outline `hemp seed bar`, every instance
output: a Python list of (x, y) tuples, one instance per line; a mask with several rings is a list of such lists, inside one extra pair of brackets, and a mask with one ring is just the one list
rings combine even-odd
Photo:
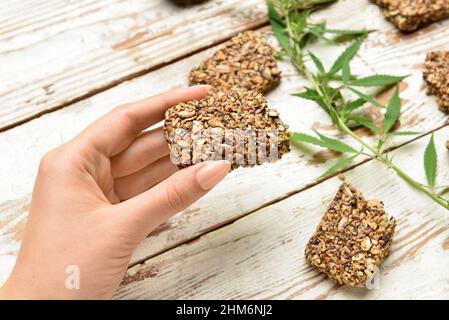
[(313, 236), (309, 241), (305, 251), (306, 258), (310, 264), (341, 285), (347, 285), (360, 287), (365, 285), (372, 277), (381, 264), (388, 255), (396, 224), (395, 219), (386, 215), (382, 201), (376, 200), (365, 200), (362, 194), (350, 184), (343, 183), (319, 224)]
[(424, 68), (423, 76), (428, 85), (427, 92), (430, 95), (436, 95), (440, 110), (444, 112), (449, 113), (449, 77), (447, 76), (449, 73), (449, 51), (436, 51), (432, 52), (428, 52), (427, 55)]
[(268, 44), (267, 40), (265, 35), (259, 32), (247, 31), (234, 37), (221, 49), (216, 52), (213, 56), (202, 63), (191, 71), (189, 77), (189, 81), (191, 85), (200, 84), (208, 84), (224, 91), (234, 87), (240, 87), (252, 90), (257, 90), (265, 93), (279, 84), (281, 75), (275, 58), (276, 50)]
[(231, 168), (259, 165), (265, 162), (274, 162), (290, 151), (289, 141), (291, 136), (287, 125), (282, 122), (277, 111), (269, 107), (266, 100), (261, 93), (240, 88), (234, 88), (226, 92), (211, 92), (207, 98), (200, 100), (194, 100), (176, 105), (166, 111), (164, 127), (166, 137), (170, 147), (172, 160), (181, 168), (206, 160), (228, 160), (231, 164)]
[(410, 32), (429, 24), (443, 19), (449, 17), (449, 0), (375, 0), (376, 3), (383, 8), (383, 12), (385, 17), (396, 25), (397, 28), (406, 32)]

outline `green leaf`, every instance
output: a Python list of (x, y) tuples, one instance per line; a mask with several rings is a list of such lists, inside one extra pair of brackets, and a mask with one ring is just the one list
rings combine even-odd
[(338, 0), (307, 0), (303, 1), (297, 1), (292, 3), (292, 10), (299, 10), (310, 9), (314, 9), (318, 6), (323, 5), (327, 5), (335, 2)]
[(366, 100), (361, 98), (358, 99), (353, 101), (343, 107), (343, 110), (348, 113), (350, 113), (358, 108), (362, 106), (366, 103)]
[(326, 148), (326, 146), (324, 142), (317, 138), (303, 133), (298, 133), (294, 132), (291, 141), (296, 141), (303, 142), (316, 145), (322, 147)]
[(322, 63), (319, 59), (319, 58), (315, 56), (312, 52), (308, 51), (308, 53), (316, 67), (320, 74), (324, 74), (325, 72), (325, 71), (324, 67)]
[(326, 29), (325, 32), (328, 33), (334, 34), (338, 37), (333, 38), (335, 42), (340, 43), (350, 41), (355, 39), (361, 36), (365, 36), (374, 31), (375, 30), (350, 30), (330, 29)]
[(357, 150), (356, 150), (350, 146), (343, 142), (339, 140), (327, 137), (320, 133), (316, 131), (315, 132), (325, 144), (327, 148), (335, 151), (344, 153), (346, 152), (353, 153), (357, 153)]
[(272, 29), (278, 41), (281, 46), (285, 51), (289, 52), (291, 51), (290, 40), (288, 36), (288, 34), (285, 29), (285, 25), (282, 19), (278, 14), (271, 0), (269, 0), (268, 3), (269, 18)]
[(374, 97), (367, 95), (360, 91), (351, 87), (348, 87), (348, 89), (354, 93), (360, 98), (364, 100), (364, 101), (372, 104), (376, 106), (381, 108), (385, 108), (385, 106), (383, 105), (374, 98)]
[(349, 61), (348, 61), (344, 63), (342, 69), (342, 79), (344, 83), (348, 82), (351, 78), (351, 72), (350, 68)]
[(316, 90), (305, 87), (305, 91), (299, 93), (295, 93), (291, 95), (295, 96), (310, 100), (315, 101), (319, 99), (323, 99), (321, 97)]
[(356, 35), (361, 36), (366, 35), (370, 33), (376, 31), (374, 30), (354, 30), (336, 29), (328, 29), (324, 30), (328, 33), (331, 33), (339, 35)]
[(335, 151), (343, 153), (347, 152), (352, 153), (357, 153), (357, 151), (345, 143), (335, 139), (329, 138), (315, 131), (315, 132), (319, 137), (321, 139), (302, 133), (294, 133), (292, 137), (292, 141), (297, 141), (312, 144)]
[(395, 132), (390, 132), (389, 135), (398, 136), (409, 136), (422, 134), (422, 132), (406, 131), (399, 132), (397, 131)]
[(299, 93), (297, 93), (293, 94), (293, 95), (298, 97), (316, 102), (326, 113), (329, 113), (329, 111), (323, 99), (318, 93), (317, 91), (309, 88), (305, 87), (306, 91)]
[(387, 86), (395, 84), (405, 78), (405, 76), (401, 76), (381, 75), (373, 75), (371, 76), (365, 77), (360, 79), (354, 80), (349, 83), (350, 85), (355, 86), (369, 87), (374, 86)]
[(428, 184), (430, 187), (434, 187), (436, 179), (437, 163), (437, 155), (434, 140), (434, 138), (433, 133), (428, 144), (425, 150), (424, 157), (424, 166), (427, 180)]
[(350, 119), (365, 127), (369, 129), (375, 133), (379, 135), (381, 134), (381, 130), (376, 126), (372, 120), (359, 116), (351, 116)]
[(358, 153), (354, 155), (340, 160), (334, 165), (325, 172), (320, 178), (326, 177), (331, 175), (339, 171), (345, 167), (350, 163), (358, 156), (360, 155), (360, 152), (358, 152)]
[(399, 118), (401, 110), (401, 103), (399, 95), (399, 87), (397, 86), (393, 95), (389, 102), (385, 116), (384, 123), (384, 133), (387, 133), (392, 129), (396, 122)]
[(282, 18), (278, 13), (276, 9), (272, 0), (268, 0), (268, 11), (270, 22), (273, 21), (275, 21), (284, 26), (286, 26), (285, 25)]
[(327, 43), (331, 45), (338, 45), (338, 43), (333, 40), (328, 38), (325, 36), (324, 35), (324, 29), (316, 28), (310, 28), (309, 31), (312, 34), (317, 38), (324, 40)]
[(341, 70), (344, 64), (350, 62), (356, 54), (365, 38), (366, 37), (360, 37), (360, 38), (353, 42), (337, 59), (331, 68), (329, 72), (330, 76), (335, 74), (340, 70)]

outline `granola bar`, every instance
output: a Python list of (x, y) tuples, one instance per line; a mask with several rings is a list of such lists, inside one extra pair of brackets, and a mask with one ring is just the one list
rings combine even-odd
[(378, 200), (365, 200), (362, 194), (349, 184), (343, 183), (319, 224), (315, 233), (309, 241), (305, 251), (306, 258), (310, 264), (338, 283), (353, 286), (364, 286), (372, 277), (381, 264), (388, 255), (396, 224), (396, 220), (386, 214), (382, 202)]
[(235, 86), (262, 92), (266, 92), (278, 85), (280, 81), (280, 74), (275, 57), (276, 52), (274, 48), (269, 45), (265, 35), (259, 32), (247, 31), (234, 37), (221, 49), (216, 52), (213, 56), (202, 63), (191, 71), (189, 77), (189, 81), (191, 85), (198, 84), (208, 84), (216, 87), (222, 90), (227, 90)]
[(231, 164), (231, 168), (243, 167), (257, 165), (267, 162), (273, 162), (279, 159), (290, 150), (289, 142), (291, 135), (288, 131), (288, 126), (283, 123), (279, 117), (279, 113), (274, 109), (269, 107), (266, 100), (261, 93), (240, 88), (233, 88), (226, 92), (213, 92), (204, 100), (195, 100), (179, 104), (166, 111), (164, 128), (167, 140), (170, 146), (172, 159), (181, 168), (206, 160), (228, 160)]
[(375, 0), (376, 3), (383, 8), (383, 12), (386, 18), (395, 24), (397, 28), (403, 31), (410, 32), (416, 30), (418, 28), (443, 19), (449, 17), (449, 0)]
[(449, 51), (435, 51), (433, 52), (428, 52), (427, 55), (424, 68), (423, 76), (428, 85), (427, 92), (430, 96), (430, 94), (436, 95), (440, 110), (447, 113), (449, 112), (449, 79), (447, 76), (449, 73)]

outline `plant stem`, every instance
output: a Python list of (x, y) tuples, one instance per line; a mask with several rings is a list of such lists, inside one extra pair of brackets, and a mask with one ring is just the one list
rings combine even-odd
[(445, 208), (449, 210), (449, 206), (448, 202), (442, 199), (426, 187), (412, 178), (400, 168), (393, 163), (383, 154), (379, 151), (373, 148), (362, 139), (349, 129), (344, 122), (339, 119), (338, 127), (340, 128), (342, 132), (350, 136), (363, 146), (372, 152), (377, 160), (383, 163), (393, 170), (403, 179), (413, 187), (418, 190), (425, 194), (433, 200)]

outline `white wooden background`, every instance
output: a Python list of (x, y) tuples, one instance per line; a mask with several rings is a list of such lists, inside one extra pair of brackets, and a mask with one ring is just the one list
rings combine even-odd
[[(307, 265), (303, 253), (307, 241), (340, 184), (337, 177), (318, 182), (317, 177), (336, 161), (334, 154), (313, 147), (295, 146), (291, 153), (275, 164), (234, 171), (207, 196), (157, 229), (137, 249), (116, 298), (126, 299), (147, 298), (314, 298), (318, 299), (361, 298), (449, 298), (449, 213), (418, 193), (380, 164), (362, 158), (345, 173), (346, 178), (370, 198), (378, 198), (384, 201), (387, 209), (399, 222), (391, 254), (382, 267), (380, 288), (373, 290), (339, 287)], [(69, 139), (91, 122), (117, 105), (186, 84), (189, 70), (212, 53), (224, 41), (242, 30), (259, 29), (272, 37), (268, 28), (265, 0), (211, 0), (189, 8), (180, 8), (168, 0), (46, 0), (2, 0), (0, 7), (0, 284), (6, 279), (13, 266), (28, 212), (29, 199), (40, 158), (45, 152)], [(430, 133), (434, 131), (439, 155), (439, 183), (447, 185), (449, 155), (444, 145), (449, 136), (446, 116), (438, 110), (435, 98), (426, 96), (421, 71), (426, 51), (437, 49), (449, 49), (449, 19), (409, 35), (399, 34), (381, 15), (379, 9), (367, 0), (340, 0), (337, 4), (316, 14), (314, 18), (328, 17), (332, 27), (377, 28), (377, 33), (371, 34), (354, 62), (353, 69), (358, 75), (376, 72), (412, 75), (401, 85), (403, 108), (399, 129), (423, 132), (421, 137), (402, 137), (392, 141), (396, 162), (418, 179), (424, 179), (421, 158)], [(280, 63), (283, 76), (281, 85), (267, 96), (270, 104), (277, 107), (282, 117), (294, 131), (320, 130), (329, 135), (338, 135), (326, 115), (315, 104), (290, 96), (305, 84), (288, 63)], [(318, 43), (312, 49), (328, 63), (344, 48), (325, 49)], [(387, 100), (390, 92), (379, 95), (379, 100)], [(367, 139), (371, 139), (367, 132), (359, 131)]]

